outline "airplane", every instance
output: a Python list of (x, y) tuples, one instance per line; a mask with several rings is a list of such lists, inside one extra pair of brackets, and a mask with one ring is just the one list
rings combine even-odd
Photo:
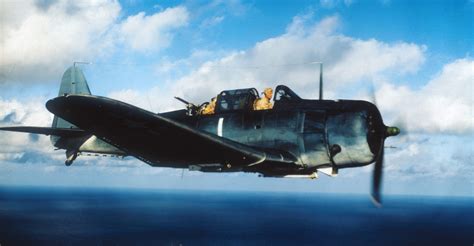
[(110, 98), (92, 95), (82, 70), (75, 64), (66, 70), (62, 77), (58, 96), (46, 102), (46, 108), (55, 115), (51, 127), (16, 126), (0, 127), (0, 130), (49, 135), (52, 143), (57, 149), (64, 149), (66, 154), (65, 164), (69, 167), (80, 154), (93, 154), (119, 156), (132, 156), (152, 166), (188, 169), (193, 171), (210, 172), (246, 172), (257, 173), (263, 177), (300, 178), (318, 178), (318, 172), (333, 176), (337, 176), (339, 169), (365, 166), (374, 163), (371, 196), (376, 205), (381, 204), (380, 189), (381, 185), (385, 138), (399, 134), (400, 130), (396, 127), (389, 127), (384, 124), (379, 110), (373, 103), (359, 100), (323, 100), (322, 95), (322, 69), (320, 75), (320, 99), (303, 99), (285, 85), (276, 86), (273, 99), (274, 105), (271, 110), (253, 110), (253, 102), (260, 96), (256, 88), (248, 88), (222, 91), (218, 95), (214, 114), (204, 115), (196, 113), (199, 107), (178, 98), (187, 104), (185, 109), (161, 113), (156, 113)]

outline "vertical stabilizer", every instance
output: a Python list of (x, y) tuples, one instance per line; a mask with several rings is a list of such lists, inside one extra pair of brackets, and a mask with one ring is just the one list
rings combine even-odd
[[(81, 69), (75, 66), (70, 66), (64, 73), (62, 77), (59, 91), (58, 96), (72, 95), (76, 94), (85, 95), (90, 95), (91, 93), (85, 77)], [(55, 116), (53, 120), (52, 128), (57, 128), (78, 128), (70, 123), (62, 119)]]

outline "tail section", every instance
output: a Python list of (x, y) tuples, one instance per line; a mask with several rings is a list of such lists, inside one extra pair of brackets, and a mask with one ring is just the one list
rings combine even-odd
[[(71, 95), (91, 95), (91, 93), (86, 79), (81, 69), (75, 66), (70, 66), (64, 73), (62, 77), (59, 91), (58, 96)], [(70, 123), (54, 115), (53, 123), (52, 124), (52, 128), (78, 128)], [(53, 144), (57, 140), (52, 137)]]
[[(64, 73), (62, 77), (59, 91), (58, 96), (73, 95), (79, 94), (80, 95), (90, 95), (91, 93), (86, 79), (81, 69), (75, 65), (68, 68)], [(50, 138), (53, 145), (58, 148), (66, 149), (66, 165), (71, 165), (76, 158), (80, 147), (89, 137), (68, 137), (55, 135), (51, 135)], [(54, 116), (52, 126), (53, 129), (61, 128), (62, 129), (66, 128), (71, 129), (77, 129), (76, 126), (61, 118)]]
[[(78, 149), (80, 146), (91, 135), (61, 118), (54, 116), (51, 128), (46, 127), (24, 126), (0, 127), (0, 130), (49, 135), (52, 142), (55, 147), (68, 150), (69, 149)], [(59, 96), (70, 94), (90, 95), (91, 93), (84, 75), (81, 69), (75, 66), (72, 66), (67, 69), (63, 75), (61, 82), (59, 93)]]
[[(0, 131), (10, 131), (37, 134), (50, 135), (52, 144), (57, 148), (66, 150), (66, 165), (71, 165), (78, 155), (83, 152), (100, 154), (104, 155), (125, 156), (125, 152), (107, 143), (100, 139), (68, 122), (61, 118), (54, 116), (53, 122), (51, 127), (22, 126), (0, 127)], [(91, 95), (91, 93), (85, 77), (81, 69), (75, 66), (72, 66), (67, 69), (63, 75), (61, 82), (59, 93), (59, 96), (72, 95)]]

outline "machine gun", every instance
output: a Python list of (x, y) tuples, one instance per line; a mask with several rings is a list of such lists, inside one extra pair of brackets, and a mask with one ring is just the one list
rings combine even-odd
[(186, 105), (187, 114), (188, 116), (192, 116), (196, 115), (201, 107), (187, 101), (179, 97), (175, 96), (175, 100), (176, 99), (180, 101)]

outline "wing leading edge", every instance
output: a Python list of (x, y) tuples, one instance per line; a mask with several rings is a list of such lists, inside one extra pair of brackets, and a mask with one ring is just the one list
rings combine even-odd
[(87, 95), (69, 95), (55, 98), (47, 102), (46, 106), (49, 111), (126, 152), (151, 165), (175, 167), (186, 167), (192, 164), (202, 164), (213, 163), (230, 164), (235, 167), (254, 165), (266, 161), (274, 161), (288, 163), (293, 163), (297, 160), (290, 155), (256, 149), (252, 147), (202, 131), (184, 124), (123, 102), (103, 97)]

